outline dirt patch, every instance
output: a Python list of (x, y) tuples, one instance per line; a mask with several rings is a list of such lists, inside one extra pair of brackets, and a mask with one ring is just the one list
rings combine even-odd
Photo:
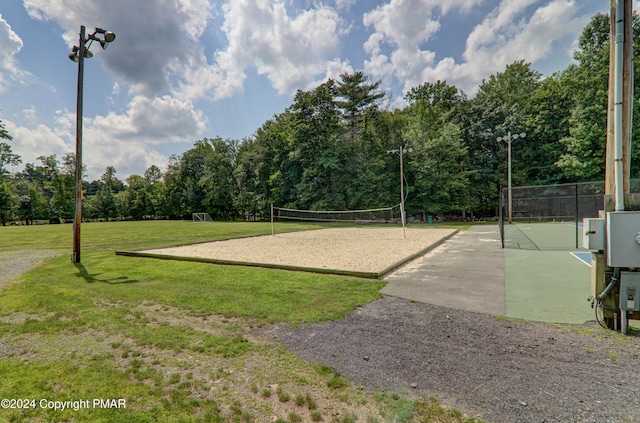
[(436, 396), (449, 405), (493, 423), (536, 422), (640, 422), (640, 338), (623, 336), (600, 328), (595, 324), (558, 327), (537, 323), (507, 321), (487, 315), (462, 311), (389, 297), (385, 297), (351, 313), (342, 321), (317, 324), (297, 330), (274, 329), (273, 334), (301, 357), (329, 365), (369, 389), (404, 393), (417, 396)]
[(392, 265), (438, 242), (455, 231), (450, 229), (423, 229), (407, 228), (405, 240), (402, 228), (334, 228), (327, 229), (279, 234), (272, 236), (264, 236), (234, 239), (176, 247), (146, 250), (145, 253), (214, 259), (242, 262), (274, 264), (309, 268), (328, 269), (362, 272), (380, 272)]
[[(23, 363), (40, 363), (43, 359), (73, 363), (81, 368), (87, 365), (86, 356), (93, 361), (105, 361), (134, 379), (166, 392), (167, 396), (178, 391), (195, 399), (216, 401), (227, 421), (273, 422), (294, 413), (300, 415), (305, 422), (312, 421), (311, 413), (318, 412), (323, 416), (322, 421), (331, 421), (332, 417), (353, 415), (370, 417), (376, 421), (382, 421), (375, 402), (369, 400), (368, 393), (352, 387), (336, 390), (328, 389), (327, 382), (334, 373), (320, 372), (316, 367), (296, 357), (271, 336), (264, 336), (265, 328), (255, 327), (250, 320), (213, 315), (207, 316), (194, 316), (180, 309), (161, 304), (146, 303), (130, 307), (125, 321), (140, 328), (177, 327), (227, 338), (242, 337), (255, 346), (252, 350), (237, 356), (221, 356), (206, 350), (195, 350), (189, 347), (168, 349), (137, 341), (124, 335), (89, 328), (53, 334), (41, 333), (23, 333), (12, 336), (10, 341), (0, 340), (0, 358), (18, 360)], [(236, 412), (240, 407), (245, 408), (253, 419), (241, 420)], [(108, 309), (108, 303), (100, 302), (101, 309)], [(297, 401), (303, 396), (306, 402), (302, 405)]]

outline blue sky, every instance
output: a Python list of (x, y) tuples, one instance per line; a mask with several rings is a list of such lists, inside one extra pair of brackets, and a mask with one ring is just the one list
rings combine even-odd
[(95, 57), (85, 61), (84, 96), (84, 138), (83, 157), (89, 180), (97, 179), (107, 166), (114, 166), (121, 180), (132, 174), (142, 174), (152, 163), (164, 170), (169, 156), (187, 151), (196, 140), (206, 137), (242, 138), (251, 136), (261, 124), (290, 105), (296, 89), (311, 89), (328, 78), (338, 78), (342, 72), (364, 71), (372, 80), (381, 80), (390, 100), (384, 107), (400, 107), (405, 91), (425, 81), (447, 80), (473, 97), (480, 82), (514, 61), (524, 59), (545, 76), (569, 66), (577, 38), (594, 13), (608, 11), (609, 1), (601, 0), (187, 0), (1, 0), (0, 5), (0, 117), (13, 137), (12, 148), (24, 161), (12, 171), (20, 171), (26, 162), (36, 162), (37, 156), (74, 152), (77, 66), (67, 57), (78, 38), (80, 25), (85, 25), (89, 34), (96, 26), (116, 32), (116, 39), (105, 52), (96, 44), (91, 49)]

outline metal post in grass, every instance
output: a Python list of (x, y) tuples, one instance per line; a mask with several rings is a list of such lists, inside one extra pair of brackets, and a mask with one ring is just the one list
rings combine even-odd
[(406, 239), (405, 218), (405, 213), (404, 200), (405, 202), (404, 193), (404, 185), (403, 162), (403, 153), (414, 151), (412, 148), (407, 148), (401, 145), (400, 149), (392, 150), (387, 151), (388, 154), (394, 154), (399, 153), (400, 159), (400, 195), (401, 199), (400, 206), (401, 220), (403, 231), (404, 238)]
[(80, 243), (82, 212), (82, 143), (83, 109), (83, 91), (84, 59), (93, 57), (93, 53), (89, 49), (92, 42), (95, 41), (99, 42), (103, 49), (106, 49), (109, 43), (115, 40), (115, 34), (110, 31), (106, 31), (100, 28), (95, 28), (94, 32), (85, 38), (85, 26), (80, 26), (79, 41), (78, 46), (74, 46), (68, 57), (73, 61), (78, 63), (77, 102), (76, 133), (76, 152), (75, 161), (76, 166), (75, 209), (73, 225), (74, 238), (73, 239), (73, 251), (72, 262), (77, 264), (81, 262)]
[(274, 234), (274, 207), (272, 202), (270, 206), (271, 222), (271, 231), (272, 237)]
[(579, 202), (578, 183), (574, 184), (575, 190), (575, 248), (578, 249), (579, 247)]
[(504, 215), (503, 211), (504, 203), (504, 192), (502, 185), (501, 185), (499, 189), (500, 196), (499, 197), (499, 228), (501, 240), (501, 246), (504, 250), (505, 246), (505, 242), (504, 223)]
[(511, 142), (519, 138), (525, 138), (527, 133), (513, 134), (513, 136), (509, 130), (508, 134), (503, 137), (498, 137), (497, 140), (498, 142), (502, 141), (506, 141), (508, 146), (508, 223), (511, 224), (512, 222), (512, 161), (511, 146)]

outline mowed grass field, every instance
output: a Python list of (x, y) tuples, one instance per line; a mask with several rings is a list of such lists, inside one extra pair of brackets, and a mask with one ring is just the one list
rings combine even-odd
[[(328, 320), (337, 320), (360, 305), (378, 298), (384, 282), (326, 275), (115, 256), (114, 250), (179, 244), (272, 232), (269, 223), (216, 222), (207, 224), (177, 221), (83, 223), (82, 227), (82, 264), (71, 264), (72, 225), (0, 227), (0, 399), (14, 400), (1, 403), (0, 421), (183, 422), (294, 422), (307, 421), (350, 422), (423, 421), (456, 422), (472, 421), (451, 410), (444, 410), (434, 399), (412, 400), (394, 394), (367, 392), (323, 364), (304, 362), (264, 333), (276, 325), (303, 325)], [(277, 231), (321, 228), (314, 224), (278, 224)], [(18, 275), (16, 269), (22, 265), (27, 271)]]

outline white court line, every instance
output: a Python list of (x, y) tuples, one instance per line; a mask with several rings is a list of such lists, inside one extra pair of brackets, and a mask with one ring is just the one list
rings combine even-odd
[[(590, 267), (591, 267), (590, 258), (591, 260), (591, 253), (581, 252), (571, 252), (570, 254), (579, 260), (583, 263)], [(583, 257), (588, 254), (589, 254), (589, 258), (588, 261), (584, 258)]]

